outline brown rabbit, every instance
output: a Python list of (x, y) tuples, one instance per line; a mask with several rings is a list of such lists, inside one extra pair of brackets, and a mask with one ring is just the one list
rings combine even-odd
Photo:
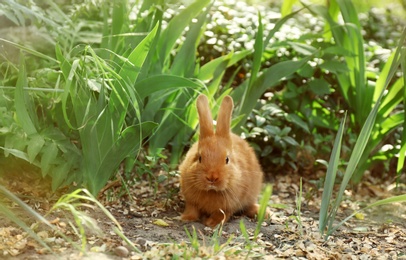
[(200, 95), (197, 100), (197, 108), (199, 116), (200, 130), (199, 141), (192, 146), (180, 166), (181, 180), (181, 190), (186, 204), (181, 219), (185, 221), (191, 221), (202, 220), (205, 225), (213, 227), (222, 221), (226, 221), (235, 213), (240, 212), (253, 219), (258, 212), (259, 206), (256, 202), (262, 183), (263, 173), (253, 150), (246, 141), (231, 132), (230, 127), (233, 105), (233, 99), (228, 95), (222, 101), (218, 115), (216, 131), (214, 132), (213, 122), (208, 100), (205, 95)]

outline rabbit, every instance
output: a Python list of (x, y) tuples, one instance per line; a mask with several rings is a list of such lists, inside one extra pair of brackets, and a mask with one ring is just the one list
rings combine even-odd
[[(199, 141), (192, 146), (179, 166), (180, 176), (180, 189), (185, 201), (185, 209), (180, 218), (184, 221), (196, 221), (201, 220), (206, 226), (214, 227), (220, 223), (225, 223), (234, 213), (241, 213), (253, 219), (258, 214), (259, 206), (256, 202), (261, 189), (263, 178), (263, 173), (254, 151), (246, 141), (237, 135), (231, 132), (230, 127), (233, 108), (233, 99), (229, 96), (224, 97), (219, 110), (216, 131), (214, 131), (213, 122), (208, 100), (206, 96), (202, 94), (197, 97), (197, 108), (199, 117), (200, 131)], [(267, 210), (266, 216), (270, 215)]]

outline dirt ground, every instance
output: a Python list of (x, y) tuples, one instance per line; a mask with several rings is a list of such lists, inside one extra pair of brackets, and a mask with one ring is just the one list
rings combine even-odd
[[(358, 215), (347, 222), (325, 241), (318, 231), (318, 218), (321, 196), (321, 190), (314, 175), (310, 177), (303, 176), (303, 190), (300, 213), (297, 209), (297, 195), (299, 190), (300, 176), (296, 174), (276, 176), (267, 183), (273, 185), (273, 193), (268, 204), (272, 214), (262, 225), (258, 236), (254, 239), (254, 232), (257, 225), (256, 221), (242, 216), (235, 216), (219, 230), (213, 230), (199, 223), (183, 223), (179, 218), (184, 206), (183, 201), (178, 192), (179, 186), (177, 177), (169, 178), (158, 186), (151, 185), (147, 180), (124, 188), (120, 181), (111, 182), (99, 196), (99, 200), (112, 214), (120, 224), (124, 234), (136, 249), (128, 245), (113, 230), (114, 224), (98, 207), (90, 208), (78, 207), (90, 217), (101, 229), (102, 233), (94, 232), (91, 227), (86, 229), (86, 254), (82, 253), (49, 229), (39, 227), (35, 229), (37, 234), (45, 239), (55, 254), (51, 254), (23, 231), (15, 227), (3, 215), (0, 220), (0, 258), (7, 259), (159, 259), (193, 258), (240, 259), (246, 258), (271, 259), (287, 258), (292, 259), (406, 259), (406, 204), (393, 204), (377, 207)], [(355, 192), (348, 191), (336, 219), (341, 220), (358, 209), (376, 200), (405, 193), (405, 188), (396, 189), (389, 183), (378, 183), (371, 177), (361, 185), (355, 188)], [(38, 192), (32, 186), (41, 187), (42, 182), (25, 184), (3, 179), (10, 189), (42, 215), (53, 206), (53, 195), (40, 188)], [(74, 222), (71, 214), (61, 211), (57, 211), (47, 216), (47, 219), (80, 245), (80, 238), (69, 224)], [(241, 230), (242, 221), (250, 237), (245, 237)], [(15, 205), (11, 204), (15, 211), (20, 212)], [(19, 216), (24, 217), (23, 212)]]

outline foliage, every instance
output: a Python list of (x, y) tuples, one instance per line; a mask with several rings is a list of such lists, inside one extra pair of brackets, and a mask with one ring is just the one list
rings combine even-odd
[[(287, 19), (281, 19), (263, 40), (264, 29), (259, 15), (250, 76), (232, 90), (231, 85), (235, 74), (222, 86), (225, 70), (251, 55), (249, 50), (233, 51), (201, 65), (196, 54), (205, 26), (209, 22), (210, 1), (195, 1), (168, 19), (164, 19), (167, 6), (156, 2), (145, 1), (140, 5), (132, 5), (126, 1), (111, 3), (102, 2), (100, 14), (90, 12), (93, 27), (101, 29), (101, 34), (93, 33), (91, 39), (76, 37), (89, 32), (87, 27), (78, 25), (79, 21), (91, 19), (80, 12), (67, 14), (54, 3), (46, 7), (37, 6), (33, 2), (30, 10), (11, 0), (6, 2), (5, 9), (14, 22), (24, 26), (25, 20), (20, 17), (26, 16), (38, 18), (38, 22), (50, 28), (54, 43), (56, 59), (50, 54), (43, 54), (23, 45), (11, 42), (13, 46), (42, 60), (42, 71), (47, 66), (52, 66), (47, 90), (39, 89), (40, 96), (30, 96), (26, 90), (33, 91), (28, 80), (30, 71), (22, 69), (16, 71), (19, 77), (15, 88), (2, 86), (2, 89), (15, 93), (17, 122), (12, 122), (25, 138), (16, 138), (16, 130), (6, 128), (4, 132), (6, 140), (3, 148), (7, 154), (12, 154), (41, 167), (43, 174), (53, 176), (53, 189), (73, 182), (84, 183), (94, 195), (99, 191), (125, 158), (134, 157), (141, 148), (144, 140), (148, 137), (148, 151), (153, 155), (159, 153), (163, 147), (171, 146), (171, 164), (175, 166), (197, 124), (197, 117), (194, 100), (198, 92), (204, 92), (215, 101), (212, 105), (215, 111), (223, 96), (229, 93), (238, 101), (237, 112), (240, 116), (234, 124), (237, 130), (245, 121), (257, 100), (267, 89), (274, 86), (283, 78), (290, 75), (308, 61), (308, 57), (295, 61), (283, 61), (261, 69), (263, 52), (270, 40)], [(43, 18), (45, 11), (60, 14), (59, 20), (54, 16)], [(33, 111), (39, 111), (47, 117), (45, 121)], [(20, 67), (25, 69), (25, 63), (22, 53)], [(43, 102), (44, 96), (49, 104), (41, 106), (37, 103)], [(135, 19), (131, 17), (133, 8), (137, 11)], [(65, 26), (61, 32), (57, 31), (58, 26)], [(12, 67), (12, 63), (7, 63), (7, 70)], [(183, 36), (183, 42), (176, 41)], [(6, 111), (14, 109), (7, 106)], [(159, 122), (156, 128), (153, 122)], [(61, 39), (66, 34), (66, 40)]]
[[(322, 17), (327, 21), (337, 47), (342, 50), (347, 72), (342, 72), (332, 71), (337, 77), (339, 88), (344, 100), (350, 109), (352, 125), (357, 129), (364, 124), (368, 115), (372, 110), (372, 106), (377, 103), (381, 93), (389, 84), (388, 92), (383, 98), (382, 103), (378, 111), (376, 123), (371, 133), (371, 139), (366, 148), (361, 159), (359, 167), (353, 177), (353, 182), (359, 182), (370, 163), (368, 159), (376, 148), (381, 144), (382, 140), (397, 128), (404, 122), (404, 110), (397, 106), (403, 101), (403, 93), (404, 85), (403, 78), (393, 78), (397, 68), (392, 69), (393, 64), (399, 64), (398, 58), (403, 59), (399, 57), (395, 57), (396, 51), (391, 55), (382, 70), (377, 72), (369, 71), (365, 59), (364, 43), (362, 35), (362, 29), (358, 19), (358, 15), (354, 7), (350, 1), (338, 0), (330, 5), (330, 14), (336, 3), (341, 13), (345, 23), (341, 24), (337, 23), (335, 17), (329, 15), (329, 10), (321, 6), (308, 6), (309, 9)], [(404, 40), (400, 39), (400, 46), (402, 46)]]
[[(58, 211), (64, 213), (68, 220), (69, 216), (73, 216), (74, 224), (70, 223), (70, 226), (74, 227), (73, 231), (74, 231), (76, 236), (80, 238), (81, 244), (81, 251), (86, 253), (87, 239), (88, 237), (87, 230), (96, 233), (102, 233), (102, 230), (98, 226), (96, 222), (93, 218), (88, 216), (88, 215), (84, 209), (90, 209), (94, 210), (96, 208), (99, 210), (114, 223), (114, 229), (115, 233), (119, 235), (126, 241), (128, 240), (122, 232), (122, 228), (118, 222), (114, 217), (90, 192), (85, 189), (79, 189), (71, 193), (67, 194), (60, 197), (58, 201), (52, 207), (48, 214)], [(132, 249), (137, 252), (140, 252), (138, 248), (132, 246)]]
[[(83, 45), (70, 38), (55, 46), (57, 60), (50, 58), (62, 71), (56, 71), (56, 77), (49, 83), (54, 97), (50, 111), (36, 105), (37, 99), (32, 100), (25, 90), (29, 90), (24, 60), (21, 61), (15, 96), (18, 121), (10, 125), (16, 125), (25, 138), (16, 138), (14, 129), (5, 128), (3, 132), (6, 137), (4, 148), (6, 155), (10, 153), (41, 167), (44, 175), (51, 175), (53, 179), (53, 188), (75, 181), (79, 183), (84, 182), (95, 195), (117, 169), (122, 160), (129, 156), (135, 156), (145, 137), (150, 135), (155, 124), (149, 123), (148, 118), (165, 124), (165, 120), (171, 120), (172, 111), (168, 109), (169, 114), (163, 114), (161, 119), (149, 116), (154, 115), (161, 109), (162, 101), (151, 95), (155, 92), (165, 90), (166, 95), (170, 94), (174, 97), (181, 95), (185, 87), (203, 89), (203, 84), (173, 75), (163, 75), (170, 53), (180, 33), (208, 2), (198, 2), (187, 9), (176, 19), (172, 20), (162, 32), (162, 38), (158, 37), (162, 23), (156, 17), (162, 16), (162, 10), (154, 4), (145, 2), (140, 11), (138, 23), (135, 30), (151, 30), (146, 37), (123, 37), (118, 41), (117, 33), (132, 33), (129, 19), (123, 24), (122, 17), (128, 17), (130, 11), (127, 1), (121, 1), (118, 5), (102, 2), (104, 33), (95, 38), (101, 39), (100, 48), (94, 48), (89, 45)], [(31, 15), (32, 11), (12, 1), (7, 1), (11, 17), (18, 17), (26, 11)], [(155, 69), (160, 63), (162, 67), (157, 76), (146, 77), (145, 73)], [(74, 16), (70, 17), (65, 15), (63, 23), (75, 26)], [(155, 139), (166, 137), (158, 129), (150, 143), (152, 147)], [(38, 109), (50, 119), (45, 122), (34, 113)], [(14, 44), (22, 50), (38, 54), (29, 48)], [(149, 88), (160, 82), (166, 82), (160, 88)], [(141, 11), (150, 10), (149, 16), (141, 17)], [(56, 5), (52, 5), (49, 9), (63, 13)], [(42, 17), (42, 8), (31, 8), (40, 11), (35, 16)], [(113, 16), (111, 30), (108, 19), (111, 12)], [(164, 51), (155, 57), (155, 49)], [(13, 108), (7, 107), (4, 111), (9, 111)], [(59, 27), (54, 26), (52, 33)], [(42, 134), (51, 132), (51, 136)], [(42, 58), (47, 55), (36, 55)], [(63, 93), (59, 91), (62, 85)], [(171, 89), (180, 91), (174, 93)], [(69, 140), (75, 140), (75, 145)], [(151, 59), (158, 56), (158, 60)]]
[[(320, 210), (320, 220), (319, 229), (320, 233), (325, 234), (327, 238), (340, 226), (350, 218), (346, 219), (337, 225), (333, 226), (337, 212), (346, 188), (350, 180), (356, 172), (357, 168), (362, 161), (362, 160), (371, 138), (373, 138), (373, 131), (376, 124), (379, 119), (379, 114), (385, 99), (391, 92), (385, 93), (388, 85), (394, 73), (399, 66), (401, 61), (406, 58), (406, 50), (403, 44), (406, 37), (406, 29), (405, 29), (399, 42), (397, 49), (393, 55), (393, 60), (390, 61), (388, 70), (390, 75), (386, 80), (373, 107), (363, 125), (358, 138), (353, 149), (342, 179), (339, 190), (334, 201), (330, 207), (330, 205), (335, 181), (337, 173), (341, 147), (344, 130), (344, 126), (346, 119), (346, 115), (343, 119), (337, 134), (328, 166), (322, 197), (322, 204)], [(399, 196), (391, 199), (377, 202), (369, 206), (370, 207), (381, 204), (401, 201), (405, 201), (405, 196)], [(406, 74), (405, 67), (403, 67), (403, 73)]]
[(275, 172), (287, 165), (294, 169), (298, 169), (295, 163), (296, 156), (300, 145), (291, 135), (292, 128), (288, 126), (292, 119), (290, 115), (286, 113), (277, 105), (273, 103), (266, 104), (263, 99), (257, 106), (257, 109), (253, 110), (244, 129), (243, 135), (251, 144), (260, 158), (263, 165), (273, 165), (277, 167)]

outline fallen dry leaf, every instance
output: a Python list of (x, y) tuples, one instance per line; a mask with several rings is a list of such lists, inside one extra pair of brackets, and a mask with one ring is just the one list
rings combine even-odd
[(164, 227), (168, 227), (169, 225), (167, 222), (161, 219), (158, 219), (154, 221), (153, 224)]

